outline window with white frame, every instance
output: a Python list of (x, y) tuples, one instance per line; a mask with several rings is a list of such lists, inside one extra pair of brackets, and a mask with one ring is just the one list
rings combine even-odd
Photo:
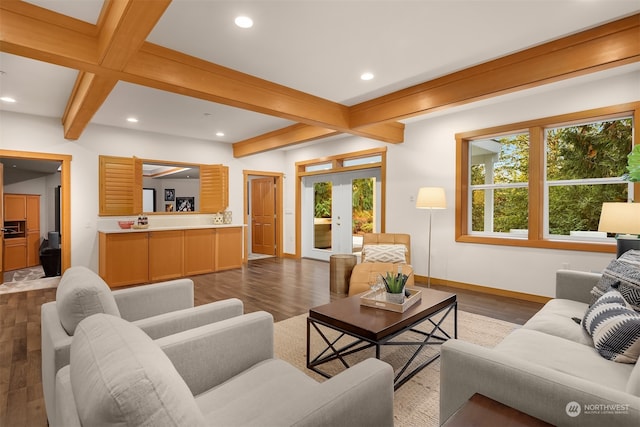
[(519, 236), (526, 233), (528, 226), (529, 139), (528, 133), (518, 133), (494, 138), (473, 140), (470, 144), (470, 179), (471, 213), (470, 217), (472, 234), (479, 232), (499, 235), (503, 233)]
[(545, 235), (552, 237), (567, 237), (593, 239), (606, 238), (606, 234), (597, 231), (601, 209), (603, 202), (626, 202), (633, 187), (622, 178), (626, 171), (627, 157), (632, 148), (632, 118), (624, 117), (545, 129), (546, 174), (545, 179)]

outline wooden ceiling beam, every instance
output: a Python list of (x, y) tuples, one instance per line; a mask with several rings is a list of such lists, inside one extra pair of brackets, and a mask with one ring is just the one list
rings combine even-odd
[(640, 13), (619, 20), (525, 50), (383, 96), (353, 106), (350, 110), (351, 124), (355, 127), (409, 118), (446, 108), (521, 90), (602, 70), (640, 61)]
[[(159, 0), (143, 3), (132, 0), (105, 1), (98, 22), (98, 43), (97, 64), (101, 67), (119, 71), (123, 69), (129, 60), (140, 48), (170, 3), (170, 0)], [(102, 105), (117, 83), (117, 79), (102, 75), (80, 71), (65, 110), (62, 120), (65, 138), (71, 140), (78, 139), (95, 114)]]
[[(401, 120), (439, 110), (568, 78), (626, 64), (640, 60), (640, 13), (629, 17), (488, 62), (439, 78), (352, 106), (349, 111), (352, 128), (387, 123), (391, 120)], [(242, 140), (242, 152), (244, 156), (263, 151), (259, 144), (263, 136), (267, 145), (271, 140), (271, 133), (277, 133), (282, 148), (288, 139), (295, 145), (296, 129), (286, 128), (250, 139), (251, 145)], [(286, 133), (287, 129), (293, 133), (289, 137)]]
[[(237, 142), (233, 144), (233, 154), (235, 158), (243, 157), (271, 150), (328, 137), (343, 133), (333, 130), (299, 123), (270, 132), (245, 140)], [(386, 142), (393, 143), (397, 143), (396, 138), (403, 138), (404, 132), (404, 124), (398, 123), (389, 123), (385, 126), (379, 128), (374, 125), (353, 130), (351, 133), (366, 137), (368, 132), (378, 135), (383, 135), (391, 131), (392, 133)]]
[(263, 134), (257, 137), (237, 142), (233, 144), (233, 156), (237, 158), (259, 153), (311, 141), (339, 134), (341, 133), (332, 129), (323, 128), (299, 123), (287, 127)]
[(64, 137), (70, 140), (74, 140), (78, 139), (95, 114), (102, 105), (117, 83), (117, 79), (101, 76), (91, 73), (80, 71), (77, 78), (62, 118)]
[[(168, 4), (167, 0), (157, 2), (125, 0), (114, 6), (107, 4), (101, 14), (99, 31), (92, 31), (90, 27), (81, 26), (72, 18), (26, 3), (9, 0), (0, 4), (0, 19), (3, 24), (0, 34), (0, 50), (55, 64), (73, 68), (101, 76), (103, 85), (96, 89), (83, 91), (88, 100), (92, 93), (100, 94), (105, 88), (104, 83), (110, 79), (116, 79), (291, 120), (309, 125), (341, 132), (352, 133), (388, 142), (403, 142), (403, 124), (393, 123), (353, 130), (350, 126), (349, 107), (302, 92), (159, 46), (141, 40), (149, 32)], [(79, 125), (71, 124), (64, 127), (79, 130)], [(68, 107), (69, 111), (82, 111), (82, 108)], [(69, 134), (76, 139), (80, 134)], [(149, 17), (144, 12), (151, 9)], [(87, 107), (96, 102), (87, 102)], [(86, 110), (82, 117), (89, 116)], [(143, 29), (139, 29), (141, 19)]]

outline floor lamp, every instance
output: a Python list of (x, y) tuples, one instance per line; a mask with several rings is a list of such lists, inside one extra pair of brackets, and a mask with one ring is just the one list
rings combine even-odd
[(428, 287), (430, 287), (431, 273), (430, 275), (431, 253), (431, 236), (432, 214), (433, 209), (446, 209), (446, 199), (444, 189), (439, 187), (421, 187), (416, 200), (416, 208), (421, 209), (429, 209), (429, 226), (428, 249)]

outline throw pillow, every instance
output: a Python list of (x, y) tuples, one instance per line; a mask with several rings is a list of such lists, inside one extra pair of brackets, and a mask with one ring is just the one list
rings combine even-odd
[(609, 288), (614, 287), (618, 290), (635, 311), (640, 312), (640, 250), (631, 250), (626, 252), (617, 259), (612, 260), (602, 273), (602, 276), (598, 283), (591, 291), (592, 299), (592, 303), (607, 292)]
[(401, 244), (380, 244), (376, 245), (364, 245), (362, 250), (363, 256), (363, 262), (378, 262), (401, 263), (406, 263), (406, 253), (407, 249), (405, 245)]
[(76, 266), (66, 270), (59, 283), (56, 293), (56, 307), (60, 321), (67, 334), (73, 335), (78, 324), (85, 318), (97, 313), (104, 313), (120, 317), (120, 313), (110, 288), (101, 277), (86, 267)]
[(606, 359), (621, 363), (636, 363), (640, 354), (640, 314), (631, 309), (620, 292), (616, 290), (610, 290), (600, 297), (586, 312), (582, 322), (583, 329), (592, 337), (596, 350)]

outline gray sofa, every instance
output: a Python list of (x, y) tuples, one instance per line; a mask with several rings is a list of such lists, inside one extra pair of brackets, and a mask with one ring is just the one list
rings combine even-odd
[(440, 384), (440, 423), (442, 424), (475, 393), (479, 393), (554, 425), (563, 426), (640, 426), (640, 364), (619, 363), (603, 358), (594, 347), (592, 339), (572, 317), (582, 319), (591, 301), (590, 292), (600, 279), (601, 274), (564, 270), (559, 270), (556, 277), (556, 298), (550, 301), (522, 327), (515, 330), (493, 349), (483, 347), (459, 340), (451, 340), (442, 345)]
[(153, 341), (132, 323), (107, 314), (96, 314), (85, 319), (79, 324), (71, 346), (71, 363), (59, 371), (56, 378), (56, 421), (51, 425), (64, 427), (87, 426), (244, 426), (274, 427), (295, 426), (393, 426), (393, 371), (390, 365), (373, 358), (362, 362), (319, 384), (289, 363), (274, 358), (273, 316), (265, 312), (254, 312), (176, 334)]
[(181, 279), (113, 291), (108, 286), (96, 273), (85, 267), (77, 266), (66, 270), (60, 281), (56, 295), (56, 301), (43, 304), (41, 308), (41, 350), (42, 378), (45, 406), (49, 424), (55, 417), (55, 376), (58, 370), (69, 363), (70, 346), (76, 328), (80, 321), (94, 313), (105, 313), (117, 316), (134, 324), (154, 339), (243, 314), (243, 302), (237, 299), (219, 301), (194, 307), (194, 285), (191, 279)]

